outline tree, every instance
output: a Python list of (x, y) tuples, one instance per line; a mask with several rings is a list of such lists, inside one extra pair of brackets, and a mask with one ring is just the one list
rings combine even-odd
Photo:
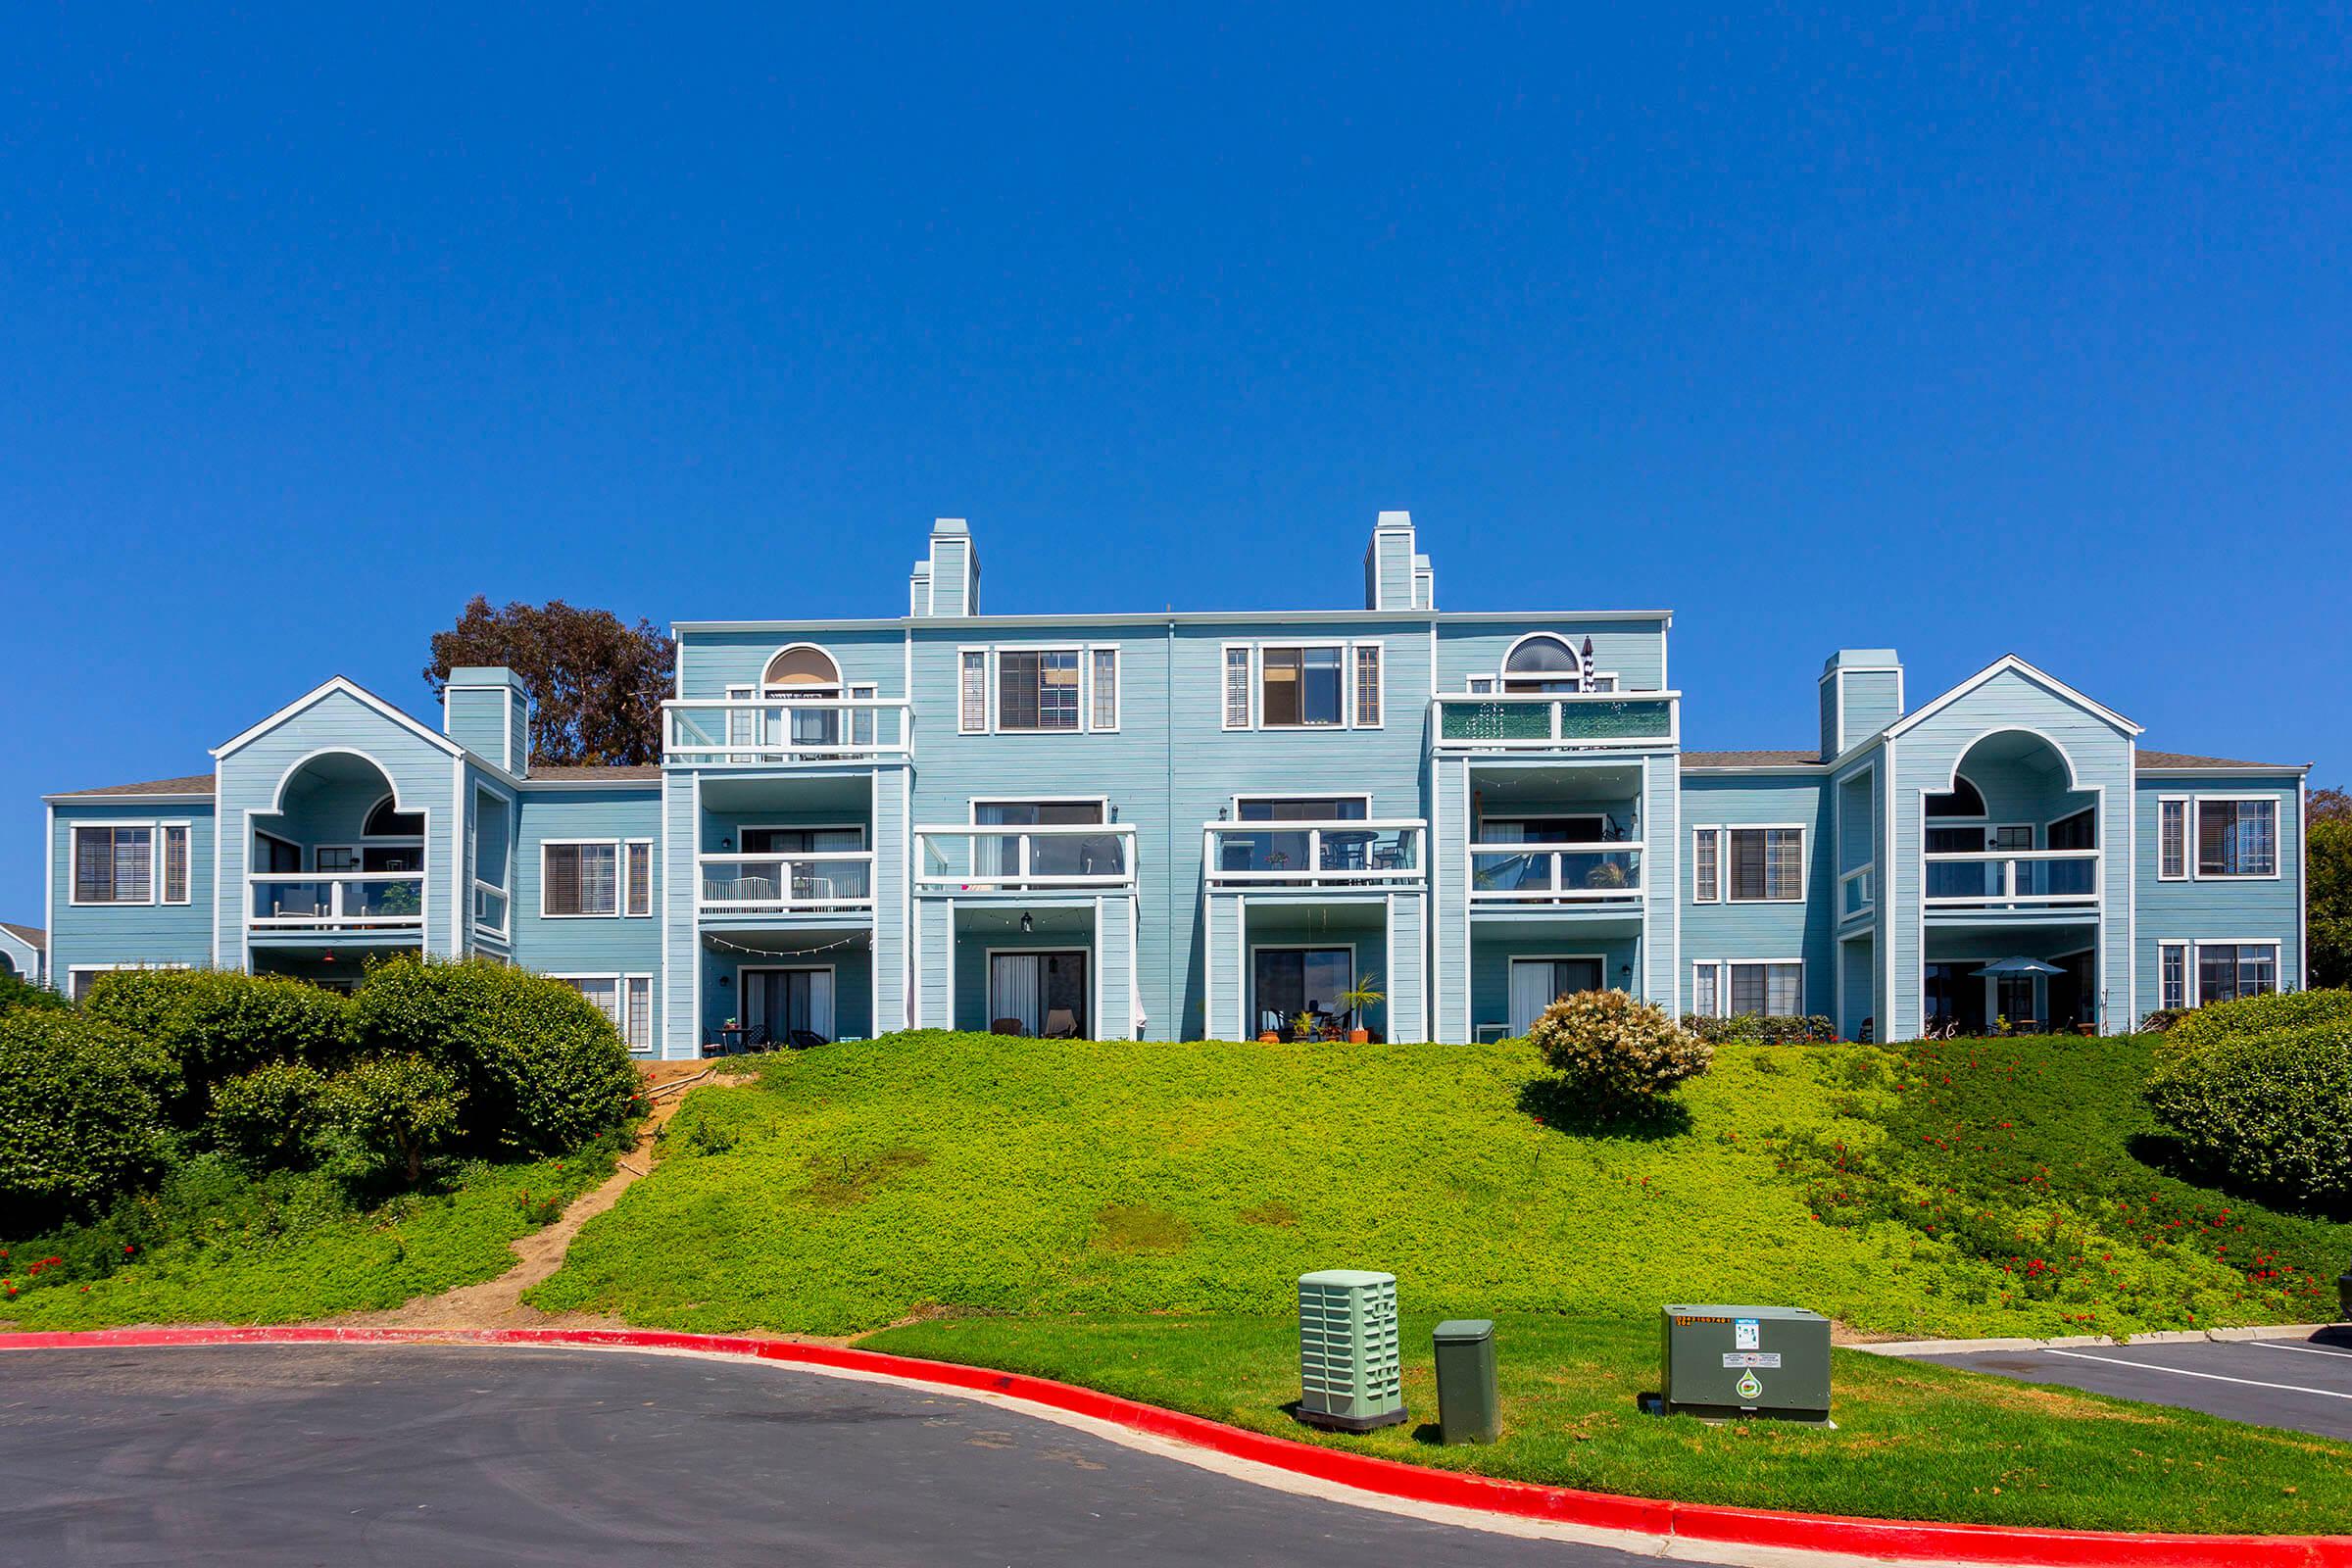
[(538, 608), (516, 602), (495, 611), (479, 594), (468, 603), (453, 629), (431, 636), (431, 661), (422, 673), (437, 696), (443, 695), (452, 669), (466, 666), (506, 666), (520, 676), (531, 696), (530, 761), (543, 765), (630, 765), (660, 762), (662, 750), (661, 703), (672, 693), (675, 644), (642, 617), (632, 628), (609, 611), (576, 609), (559, 600)]
[(2310, 974), (2306, 984), (2316, 987), (2352, 986), (2352, 792), (2333, 787), (2313, 792), (2307, 800), (2307, 910)]
[(424, 1152), (461, 1137), (460, 1115), (465, 1097), (454, 1073), (417, 1054), (365, 1057), (329, 1080), (327, 1114), (339, 1129), (357, 1143), (373, 1168), (398, 1168), (412, 1186), (421, 1178)]

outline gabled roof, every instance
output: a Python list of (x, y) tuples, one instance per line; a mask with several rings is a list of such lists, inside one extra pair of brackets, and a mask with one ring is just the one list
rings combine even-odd
[(2135, 754), (2135, 766), (2141, 770), (2165, 771), (2181, 770), (2244, 771), (2308, 771), (2308, 764), (2277, 764), (2141, 749)]
[(215, 775), (208, 772), (202, 774), (63, 792), (44, 798), (48, 800), (117, 797), (170, 797), (212, 796), (215, 789)]
[(0, 922), (0, 929), (20, 939), (37, 951), (46, 952), (47, 948), (45, 929), (9, 922)]
[(540, 765), (519, 781), (525, 783), (604, 783), (658, 782), (662, 776), (662, 768), (657, 764), (577, 765)]
[(339, 693), (361, 703), (449, 756), (460, 756), (465, 749), (395, 706), (339, 674), (212, 751), (214, 758), (225, 757), (327, 697)]
[(1815, 750), (1732, 750), (1728, 751), (1686, 751), (1681, 754), (1681, 763), (1686, 768), (1741, 768), (1806, 766), (1826, 766)]
[(2010, 653), (1928, 704), (1889, 724), (1880, 735), (1888, 738), (1897, 737), (1961, 700), (2003, 673), (2015, 673), (2054, 695), (2135, 737), (2143, 731), (2141, 726)]

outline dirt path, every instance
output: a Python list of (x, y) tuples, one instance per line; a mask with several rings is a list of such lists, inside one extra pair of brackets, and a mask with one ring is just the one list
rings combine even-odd
[(650, 1173), (658, 1161), (657, 1137), (693, 1087), (739, 1085), (753, 1081), (749, 1074), (722, 1075), (716, 1067), (701, 1068), (692, 1063), (666, 1063), (646, 1072), (654, 1107), (631, 1152), (618, 1159), (614, 1173), (598, 1187), (576, 1198), (557, 1220), (509, 1244), (518, 1261), (498, 1278), (436, 1295), (415, 1298), (396, 1308), (348, 1314), (325, 1321), (346, 1326), (444, 1329), (502, 1327), (625, 1327), (599, 1314), (542, 1312), (521, 1302), (522, 1292), (555, 1274), (583, 1224), (612, 1207), (623, 1191)]

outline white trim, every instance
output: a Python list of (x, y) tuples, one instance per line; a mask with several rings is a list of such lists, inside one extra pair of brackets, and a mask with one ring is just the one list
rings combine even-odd
[[(1723, 835), (1718, 847), (1717, 858), (1722, 896), (1718, 902), (1723, 905), (1800, 905), (1807, 902), (1810, 892), (1810, 825), (1802, 822), (1737, 822), (1701, 827), (1694, 831), (1716, 831)], [(1799, 874), (1799, 892), (1792, 897), (1739, 898), (1730, 865), (1732, 834), (1751, 831), (1793, 831), (1798, 835), (1797, 859)], [(1769, 864), (1767, 860), (1767, 883), (1769, 887)]]
[[(658, 877), (654, 869), (656, 840), (649, 837), (626, 838), (621, 841), (620, 888), (620, 912), (623, 918), (652, 918), (655, 913), (655, 891), (652, 885)], [(632, 907), (637, 890), (631, 852), (640, 845), (647, 848), (645, 908), (641, 911)]]
[[(192, 906), (193, 877), (192, 818), (143, 818), (139, 819), (68, 821), (67, 864), (70, 907), (93, 908)], [(111, 832), (121, 830), (144, 830), (149, 836), (149, 870), (146, 898), (140, 899), (82, 900), (78, 898), (78, 834), (102, 829)], [(176, 829), (188, 836), (187, 896), (177, 899), (166, 899), (163, 843), (166, 830)]]
[[(1347, 731), (1353, 728), (1352, 674), (1349, 651), (1352, 645), (1345, 639), (1313, 638), (1263, 639), (1252, 644), (1252, 707), (1256, 730), (1279, 733)], [(1302, 655), (1308, 650), (1332, 649), (1339, 653), (1339, 716), (1332, 722), (1274, 723), (1265, 718), (1264, 657), (1268, 651), (1297, 651)], [(1304, 661), (1300, 664), (1300, 711), (1304, 711)]]
[[(984, 1014), (988, 1014), (981, 1032), (992, 1032), (997, 1017), (1004, 1016), (996, 1011), (998, 1002), (994, 994), (994, 960), (997, 956), (1079, 956), (1086, 961), (1086, 1024), (1093, 1024), (1101, 1008), (1098, 955), (1100, 935), (1099, 918), (1089, 944), (1075, 947), (982, 947)], [(1080, 1038), (1100, 1038), (1089, 1029), (1081, 1027)], [(1043, 1038), (1044, 1019), (1041, 1008), (1040, 1034), (1030, 1038)]]
[(184, 971), (197, 967), (187, 962), (176, 960), (133, 960), (124, 961), (71, 964), (65, 970), (67, 982), (60, 993), (70, 1000), (74, 1000), (73, 977), (77, 974), (88, 974), (132, 971)]
[(2013, 672), (2133, 737), (2144, 732), (2143, 727), (2092, 700), (2081, 692), (2041, 670), (2012, 653), (2000, 659), (1918, 710), (1889, 724), (1881, 734), (1888, 738), (1898, 737), (1957, 702), (2004, 672)]
[[(565, 982), (590, 981), (610, 981), (613, 983), (616, 1006), (620, 1016), (612, 1021), (631, 1055), (659, 1054), (661, 1028), (653, 974), (649, 971), (542, 971), (542, 977)], [(630, 1039), (629, 1024), (630, 1013), (629, 991), (631, 983), (640, 980), (646, 982), (648, 989), (647, 1024), (648, 1038), (643, 1045)]]
[[(2281, 879), (2284, 851), (2280, 830), (2284, 813), (2281, 809), (2282, 797), (2276, 794), (2219, 791), (2195, 793), (2191, 798), (2194, 804), (2189, 815), (2183, 860), (2192, 880), (2227, 883), (2274, 881)], [(2273, 837), (2272, 868), (2268, 873), (2229, 872), (2206, 872), (2201, 865), (2201, 814), (2207, 803), (2246, 804), (2261, 803), (2271, 805)]]
[[(1344, 706), (1350, 729), (1383, 730), (1388, 710), (1386, 677), (1387, 667), (1385, 639), (1350, 642), (1346, 655), (1346, 688)], [(1374, 694), (1375, 715), (1369, 722), (1362, 718), (1359, 664), (1363, 654), (1368, 651), (1374, 655)]]
[(770, 681), (770, 674), (776, 662), (786, 654), (805, 650), (819, 654), (832, 665), (834, 679), (830, 682), (804, 683), (820, 688), (829, 687), (837, 692), (845, 687), (847, 679), (839, 660), (829, 649), (813, 641), (796, 640), (780, 646), (760, 663), (757, 689), (763, 694), (778, 683)]
[(1802, 1018), (1815, 1015), (1808, 1011), (1810, 978), (1806, 961), (1802, 956), (1743, 956), (1695, 959), (1690, 963), (1694, 979), (1696, 968), (1712, 965), (1718, 969), (1717, 988), (1718, 1017), (1743, 1016), (1732, 1010), (1732, 970), (1739, 967), (1763, 966), (1792, 966), (1798, 969), (1798, 1010), (1791, 1014), (1758, 1014), (1754, 1016), (1786, 1016)]
[(1020, 831), (1023, 824), (984, 824), (979, 822), (977, 812), (982, 806), (1017, 805), (1093, 805), (1100, 808), (1101, 813), (1096, 824), (1043, 824), (1051, 826), (1111, 826), (1108, 795), (1015, 795), (967, 796), (968, 826), (1002, 828), (1006, 831)]
[[(1117, 733), (1122, 729), (1124, 694), (1123, 647), (1116, 643), (1090, 643), (1084, 651), (1081, 673), (1081, 700), (1085, 732), (1090, 733)], [(1111, 666), (1110, 721), (1107, 725), (1097, 722), (1098, 687), (1097, 663), (1100, 656), (1109, 654)]]
[[(1247, 731), (1255, 728), (1256, 707), (1256, 657), (1253, 643), (1229, 641), (1220, 644), (1217, 668), (1218, 682), (1218, 705), (1221, 728), (1229, 732)], [(1244, 716), (1240, 723), (1233, 722), (1230, 699), (1231, 654), (1238, 650), (1244, 654)]]
[[(1247, 943), (1247, 915), (1245, 910), (1241, 919), (1246, 947), (1244, 971), (1241, 976), (1243, 1024), (1250, 1026), (1260, 1010), (1255, 994), (1255, 964), (1257, 954), (1268, 951), (1343, 952), (1348, 956), (1348, 987), (1351, 989), (1355, 982), (1357, 954), (1354, 940), (1335, 941)], [(1292, 1020), (1286, 1016), (1278, 1033), (1287, 1036), (1291, 1033)], [(1259, 1030), (1254, 1027), (1247, 1027), (1248, 1039), (1256, 1040)]]
[(2273, 994), (2284, 991), (2282, 969), (2283, 942), (2276, 936), (2248, 937), (2205, 937), (2185, 938), (2191, 950), (2189, 956), (2188, 992), (2192, 1006), (2204, 1005), (2201, 977), (2201, 952), (2205, 947), (2267, 948), (2272, 952)]
[(216, 760), (224, 758), (329, 696), (339, 693), (350, 697), (438, 749), (446, 756), (463, 757), (466, 750), (447, 737), (427, 727), (405, 712), (341, 676), (336, 676), (210, 752)]
[[(984, 644), (957, 646), (953, 672), (954, 699), (956, 717), (956, 734), (983, 735), (990, 732), (992, 712), (993, 663), (989, 647)], [(977, 724), (971, 723), (965, 711), (963, 683), (966, 663), (974, 656), (978, 656), (980, 667), (980, 711)], [(913, 690), (910, 680), (906, 690)]]
[[(2184, 940), (2159, 940), (2156, 944), (2158, 955), (2158, 1009), (2176, 1008), (2184, 1010), (2191, 1004), (2189, 999), (2195, 994), (2196, 984), (2192, 941)], [(2165, 995), (2164, 968), (2167, 953), (2178, 952), (2180, 956), (2181, 981), (2178, 1003), (2168, 1001)], [(2138, 1019), (2135, 1015), (2130, 1022), (2132, 1027), (2137, 1028)]]
[[(564, 837), (543, 839), (537, 842), (541, 853), (539, 918), (546, 920), (567, 919), (618, 919), (623, 904), (622, 882), (625, 874), (619, 837)], [(612, 847), (615, 858), (613, 886), (615, 903), (613, 909), (601, 911), (554, 912), (547, 907), (551, 879), (548, 873), (547, 852), (554, 847)]]
[[(1724, 902), (1724, 839), (1722, 826), (1694, 826), (1689, 828), (1692, 849), (1690, 902), (1694, 904), (1718, 905)], [(1698, 879), (1700, 861), (1699, 837), (1705, 834), (1713, 850), (1714, 875), (1711, 879), (1712, 886), (1702, 893)]]
[[(748, 1006), (744, 1004), (742, 976), (747, 973), (781, 972), (823, 972), (829, 976), (829, 1002), (832, 1015), (827, 1020), (833, 1031), (829, 1039), (838, 1042), (841, 996), (837, 962), (816, 963), (739, 963), (733, 971), (736, 1006), (734, 1018), (748, 1029)], [(872, 1009), (871, 964), (869, 960), (869, 1017)], [(697, 1019), (698, 1051), (700, 1047), (701, 1023)], [(773, 1041), (772, 1026), (769, 1038)]]

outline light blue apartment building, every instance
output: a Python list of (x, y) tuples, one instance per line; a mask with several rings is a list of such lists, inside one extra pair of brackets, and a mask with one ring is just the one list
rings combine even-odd
[(1364, 560), (1362, 607), (1283, 612), (984, 615), (977, 542), (960, 519), (935, 523), (901, 612), (858, 620), (683, 621), (658, 767), (530, 767), (527, 694), (506, 669), (456, 671), (436, 725), (337, 677), (226, 740), (188, 776), (49, 795), (46, 973), (63, 990), (123, 965), (218, 965), (348, 985), (372, 954), (485, 955), (567, 979), (609, 1011), (639, 1053), (692, 1057), (715, 1041), (858, 1038), (912, 1025), (1144, 1039), (1249, 1037), (1306, 1013), (1344, 1025), (1342, 995), (1360, 980), (1385, 998), (1353, 1021), (1390, 1038), (1461, 1042), (1515, 1033), (1561, 992), (1614, 986), (1691, 1013), (1817, 1013), (1886, 1039), (2005, 1019), (2123, 1031), (2150, 1010), (2303, 984), (2303, 769), (2146, 750), (2130, 718), (2012, 656), (1915, 707), (1891, 649), (1838, 650), (1821, 672), (1819, 737), (1787, 752), (1686, 752), (1664, 609), (1445, 613), (1408, 515), (1381, 514)]

